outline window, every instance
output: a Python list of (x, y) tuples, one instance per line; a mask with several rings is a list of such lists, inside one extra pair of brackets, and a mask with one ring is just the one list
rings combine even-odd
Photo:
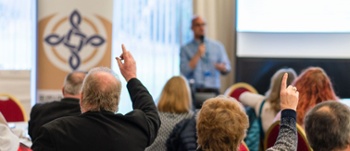
[[(179, 75), (179, 52), (180, 46), (192, 38), (190, 26), (192, 15), (192, 1), (173, 0), (169, 1), (159, 0), (116, 0), (114, 4), (113, 36), (112, 67), (119, 74), (119, 70), (114, 57), (121, 55), (121, 43), (125, 44), (126, 48), (133, 54), (137, 64), (137, 76), (149, 90), (155, 100), (157, 100), (164, 85), (168, 79), (174, 75)], [(119, 112), (124, 113), (131, 110), (131, 104), (128, 92), (125, 86), (127, 84), (122, 82), (123, 86), (121, 97), (121, 101), (119, 105)]]
[[(131, 51), (137, 62), (137, 70), (138, 77), (148, 89), (155, 100), (159, 95), (166, 81), (173, 75), (179, 75), (179, 52), (180, 46), (191, 39), (190, 22), (192, 15), (192, 1), (174, 0), (169, 1), (159, 0), (114, 0), (114, 7), (113, 34), (112, 66), (113, 70), (120, 74), (114, 57), (121, 55), (121, 44), (124, 43), (127, 49)], [(37, 24), (36, 11), (37, 0), (0, 0), (0, 70), (32, 70), (32, 100), (34, 99), (35, 89), (35, 71), (36, 43), (36, 28)], [(131, 104), (125, 81), (121, 80), (124, 87), (122, 91), (121, 100), (119, 107), (119, 112), (125, 113), (131, 110)]]
[(29, 70), (34, 63), (32, 58), (35, 52), (36, 38), (36, 1), (34, 0), (0, 0), (0, 70)]

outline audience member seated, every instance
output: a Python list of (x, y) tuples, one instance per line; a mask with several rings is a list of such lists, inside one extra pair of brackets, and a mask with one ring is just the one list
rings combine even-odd
[(305, 125), (305, 130), (309, 144), (310, 144), (314, 151), (346, 151), (350, 150), (350, 111), (349, 107), (339, 102), (335, 101), (327, 101), (318, 104), (313, 108), (306, 114), (304, 123)]
[(169, 151), (192, 151), (196, 150), (198, 145), (197, 144), (196, 125), (196, 120), (195, 116), (197, 115), (195, 115), (191, 118), (182, 120), (177, 124), (176, 124), (174, 128), (170, 134), (166, 142), (166, 150)]
[[(247, 91), (242, 93), (239, 97), (239, 101), (244, 105), (254, 108), (256, 115), (261, 117), (261, 123), (263, 130), (265, 134), (267, 130), (271, 125), (275, 117), (280, 110), (280, 98), (281, 80), (284, 74), (284, 73), (288, 73), (287, 85), (289, 85), (294, 81), (297, 76), (296, 72), (291, 68), (282, 68), (275, 72), (270, 81), (270, 87), (266, 93), (265, 92), (265, 96)], [(259, 115), (260, 111), (261, 108), (261, 115)]]
[(81, 113), (80, 109), (79, 100), (81, 96), (81, 86), (86, 74), (82, 72), (75, 71), (70, 73), (66, 76), (62, 90), (63, 98), (59, 101), (55, 101), (47, 103), (39, 103), (33, 106), (30, 115), (30, 120), (28, 123), (28, 132), (32, 140), (36, 139), (38, 132), (39, 128), (43, 125), (51, 121), (60, 117), (75, 115), (80, 115)]
[(103, 67), (99, 67), (91, 69), (85, 78), (83, 83), (80, 103), (82, 114), (78, 116), (68, 116), (57, 119), (42, 126), (38, 133), (38, 137), (33, 141), (32, 149), (36, 151), (46, 151), (50, 150), (63, 151), (95, 151), (99, 150), (104, 151), (144, 151), (146, 147), (152, 144), (156, 136), (160, 125), (160, 121), (157, 110), (152, 97), (146, 88), (137, 78), (136, 73), (136, 63), (130, 52), (126, 50), (122, 45), (122, 54), (116, 58), (120, 71), (127, 82), (127, 86), (131, 99), (134, 110), (124, 115), (120, 114), (116, 114), (118, 107), (121, 91), (121, 82), (109, 68)]
[(303, 121), (306, 113), (308, 113), (306, 112), (315, 106), (315, 105), (324, 101), (333, 100), (338, 101), (338, 98), (335, 93), (333, 89), (333, 87), (331, 81), (326, 73), (322, 68), (318, 67), (310, 67), (308, 68), (302, 72), (292, 85), (294, 85), (298, 90), (300, 94), (299, 99), (299, 103), (297, 109), (297, 123), (303, 127), (304, 127)]
[(192, 107), (192, 103), (191, 92), (187, 80), (182, 76), (175, 76), (168, 80), (163, 89), (158, 103), (158, 109), (161, 122), (162, 123), (159, 130), (156, 138), (152, 145), (147, 148), (146, 147), (146, 151), (163, 151), (167, 150), (166, 147), (166, 141), (168, 138), (175, 125), (184, 119), (191, 118), (193, 116)]
[(18, 150), (20, 144), (19, 139), (11, 130), (8, 126), (6, 120), (0, 111), (0, 151), (17, 151), (17, 148)]
[[(249, 124), (247, 116), (244, 110), (235, 99), (219, 96), (205, 101), (199, 113), (197, 123), (197, 130), (199, 150), (204, 151), (217, 151), (215, 150), (225, 151), (238, 150), (239, 145), (243, 140)], [(281, 84), (280, 96), (281, 98), (280, 105), (282, 112), (281, 126), (279, 136), (274, 146), (268, 149), (268, 151), (281, 150), (296, 150), (297, 144), (296, 117), (296, 109), (298, 102), (298, 98), (299, 94), (295, 87), (291, 86), (287, 86), (287, 80), (288, 74), (286, 73), (283, 77)]]

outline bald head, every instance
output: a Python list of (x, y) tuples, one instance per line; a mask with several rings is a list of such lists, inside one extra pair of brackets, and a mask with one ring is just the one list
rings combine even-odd
[(112, 70), (108, 68), (104, 67), (98, 67), (90, 70), (84, 81), (82, 90), (81, 107), (82, 112), (91, 111), (99, 111), (104, 110), (114, 112), (116, 112), (118, 107), (121, 90), (121, 85), (120, 81), (116, 77)]
[(205, 29), (206, 23), (204, 19), (202, 17), (198, 16), (194, 16), (192, 19), (191, 26), (192, 32), (193, 30), (194, 38), (196, 39), (200, 39), (201, 36), (205, 36)]
[(63, 93), (64, 97), (78, 95), (80, 95), (80, 91), (82, 86), (83, 81), (86, 75), (85, 72), (77, 71), (73, 71), (66, 76), (63, 87)]
[(309, 111), (305, 117), (305, 121), (304, 121), (307, 138), (311, 146), (314, 150), (321, 151), (325, 151), (342, 150), (350, 146), (350, 111), (349, 107), (339, 102), (335, 101), (327, 101), (318, 104), (312, 109)]
[(101, 92), (104, 92), (109, 91), (109, 87), (114, 86), (112, 85), (117, 85), (119, 81), (111, 74), (113, 73), (107, 72), (96, 72), (90, 76), (98, 81), (96, 81), (97, 86), (96, 88), (100, 89)]

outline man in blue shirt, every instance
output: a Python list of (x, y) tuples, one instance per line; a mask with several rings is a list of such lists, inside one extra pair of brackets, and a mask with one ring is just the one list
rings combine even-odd
[(181, 74), (185, 76), (192, 84), (193, 88), (195, 92), (212, 92), (219, 95), (220, 83), (220, 75), (229, 73), (231, 69), (230, 62), (227, 56), (226, 51), (224, 47), (220, 42), (216, 41), (206, 38), (204, 38), (205, 34), (205, 26), (206, 24), (203, 18), (199, 16), (197, 16), (192, 19), (191, 29), (193, 30), (194, 39), (185, 45), (181, 47), (180, 54), (180, 70)]

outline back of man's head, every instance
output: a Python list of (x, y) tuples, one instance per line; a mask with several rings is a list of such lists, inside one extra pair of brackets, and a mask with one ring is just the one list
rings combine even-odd
[(339, 102), (335, 101), (328, 101), (317, 104), (314, 108), (309, 111), (305, 117), (305, 121), (304, 121), (307, 138), (313, 150), (318, 151), (325, 151), (344, 150), (350, 146), (350, 111), (349, 107)]
[(108, 68), (104, 67), (97, 67), (90, 70), (85, 79), (83, 84), (82, 91), (81, 105), (81, 109), (83, 113), (87, 111), (99, 111), (103, 110), (107, 111), (116, 112), (118, 107), (121, 90), (121, 85), (120, 81), (116, 78), (116, 76), (113, 72), (113, 71)]
[(77, 71), (73, 71), (66, 76), (63, 87), (63, 94), (66, 98), (67, 95), (71, 96), (78, 95), (80, 94), (83, 81), (86, 75), (86, 73), (85, 72)]

